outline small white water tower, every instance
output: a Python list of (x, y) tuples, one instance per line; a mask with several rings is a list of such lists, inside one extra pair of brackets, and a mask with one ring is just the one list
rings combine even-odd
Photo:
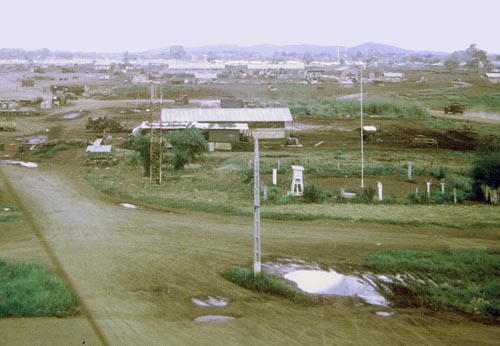
[(296, 166), (292, 165), (293, 173), (291, 188), (291, 194), (295, 196), (302, 196), (303, 194), (304, 189), (303, 180), (303, 175), (304, 167), (302, 166)]

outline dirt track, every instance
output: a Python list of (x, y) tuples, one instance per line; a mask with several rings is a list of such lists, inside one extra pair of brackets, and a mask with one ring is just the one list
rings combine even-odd
[[(247, 265), (251, 257), (251, 220), (236, 218), (228, 219), (212, 215), (167, 213), (141, 209), (127, 209), (120, 207), (116, 201), (108, 201), (93, 192), (75, 175), (62, 174), (47, 165), (31, 170), (14, 166), (1, 166), (39, 230), (42, 237), (83, 304), (84, 314), (96, 327), (94, 331), (80, 317), (78, 324), (85, 333), (76, 337), (86, 338), (86, 345), (102, 343), (115, 345), (255, 345), (266, 339), (267, 344), (286, 345), (383, 345), (394, 344), (417, 345), (494, 345), (498, 331), (495, 326), (482, 325), (453, 314), (423, 315), (419, 310), (400, 310), (390, 320), (374, 315), (380, 308), (356, 304), (350, 299), (343, 298), (321, 307), (299, 307), (277, 298), (267, 298), (239, 288), (222, 279), (219, 272), (233, 264)], [(307, 243), (337, 257), (361, 256), (375, 248), (373, 236), (389, 245), (398, 242), (393, 232), (403, 233), (415, 247), (434, 242), (436, 246), (451, 245), (456, 241), (453, 237), (444, 238), (433, 232), (419, 234), (413, 230), (404, 231), (390, 226), (371, 226), (367, 238), (365, 226), (339, 223), (333, 226), (325, 222), (301, 223), (265, 222), (264, 252), (288, 256), (300, 256), (300, 244)], [(10, 335), (11, 344), (26, 344), (26, 329), (18, 326), (39, 324), (37, 345), (74, 344), (75, 335), (67, 333), (57, 340), (53, 331), (63, 331), (72, 320), (29, 320), (0, 320), (0, 334), (17, 327), (21, 336)], [(194, 297), (202, 298), (208, 295), (228, 297), (231, 305), (223, 310), (195, 307), (190, 300)], [(211, 314), (222, 314), (236, 317), (235, 321), (228, 323), (195, 324), (193, 318)]]

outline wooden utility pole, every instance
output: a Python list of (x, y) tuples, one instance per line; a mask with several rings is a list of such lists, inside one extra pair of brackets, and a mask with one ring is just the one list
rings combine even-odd
[(258, 275), (261, 271), (261, 255), (260, 232), (260, 183), (259, 160), (259, 146), (258, 139), (256, 136), (255, 140), (254, 159), (254, 276)]
[[(162, 180), (162, 158), (163, 154), (162, 131), (161, 113), (162, 103), (162, 86), (160, 81), (160, 100), (158, 100), (157, 89), (157, 85), (155, 81), (151, 81), (151, 105), (150, 109), (151, 115), (151, 120), (150, 124), (151, 128), (150, 137), (150, 182), (153, 183), (161, 184)], [(155, 129), (155, 118), (159, 119), (159, 127)]]

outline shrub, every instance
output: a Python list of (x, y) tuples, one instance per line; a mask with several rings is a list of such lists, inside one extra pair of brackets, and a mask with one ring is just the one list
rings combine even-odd
[(241, 182), (244, 184), (250, 184), (252, 181), (253, 183), (254, 175), (254, 169), (252, 168), (244, 168), (240, 176)]
[(396, 202), (396, 197), (392, 195), (385, 195), (387, 196), (383, 196), (382, 199), (381, 203), (386, 204), (395, 204)]
[(415, 192), (409, 192), (407, 196), (407, 199), (410, 204), (428, 204), (429, 202), (429, 198), (426, 193), (422, 193), (418, 194)]
[(477, 157), (473, 163), (472, 174), (474, 182), (473, 181), (474, 190), (476, 198), (480, 199), (482, 197), (481, 188), (482, 185), (486, 185), (492, 189), (498, 189), (500, 186), (500, 153), (494, 153), (490, 154), (482, 154)]
[(268, 200), (272, 202), (276, 202), (277, 201), (279, 197), (278, 193), (278, 189), (277, 188), (273, 186), (273, 188), (272, 186), (268, 192)]
[(450, 202), (453, 202), (453, 193), (447, 192), (438, 192), (432, 196), (432, 200), (436, 203), (438, 204), (442, 204)]
[(304, 198), (304, 202), (305, 201), (309, 203), (317, 203), (321, 201), (323, 195), (323, 191), (318, 187), (313, 184), (305, 185), (303, 194)]
[(174, 148), (173, 153), (174, 153), (173, 164), (176, 170), (182, 169), (187, 163), (202, 156), (206, 152), (208, 152), (208, 145), (201, 131), (194, 128), (189, 128), (180, 132), (173, 132), (168, 135), (167, 139)]
[(150, 172), (150, 145), (151, 139), (150, 135), (141, 135), (133, 138), (131, 147), (135, 151), (140, 155), (140, 159), (143, 165), (144, 171), (144, 176), (149, 176)]
[(364, 189), (360, 197), (359, 198), (360, 202), (367, 203), (372, 203), (374, 198), (375, 193), (375, 189), (372, 187), (368, 187)]

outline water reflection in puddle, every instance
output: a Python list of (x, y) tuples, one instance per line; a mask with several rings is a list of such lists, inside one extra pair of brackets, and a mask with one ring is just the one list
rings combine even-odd
[(356, 296), (373, 305), (384, 306), (388, 306), (388, 302), (377, 290), (378, 288), (376, 283), (366, 275), (362, 277), (350, 276), (337, 273), (333, 270), (325, 271), (315, 264), (310, 264), (300, 261), (280, 260), (280, 263), (268, 263), (262, 266), (268, 273), (274, 275), (279, 275), (288, 280), (295, 282), (300, 290), (308, 293), (326, 295), (351, 296)]

